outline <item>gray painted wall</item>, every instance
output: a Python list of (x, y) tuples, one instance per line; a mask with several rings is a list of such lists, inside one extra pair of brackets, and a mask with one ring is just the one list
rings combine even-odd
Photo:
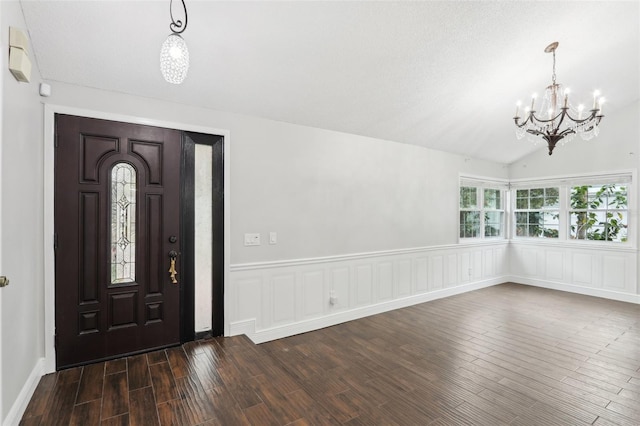
[[(46, 101), (53, 104), (229, 130), (231, 137), (231, 264), (283, 260), (457, 243), (458, 174), (462, 173), (507, 178), (508, 166), (404, 144), (193, 107), (59, 83), (52, 83), (52, 96)], [(244, 247), (243, 233), (261, 233), (263, 242), (260, 247)], [(267, 244), (269, 231), (278, 232), (278, 244)]]
[(3, 84), (1, 180), (2, 213), (1, 218), (2, 269), (1, 274), (10, 277), (10, 285), (2, 290), (2, 306), (0, 322), (2, 342), (2, 401), (3, 411), (0, 415), (0, 420), (5, 418), (30, 374), (43, 354), (43, 169), (43, 155), (42, 142), (43, 114), (38, 91), (39, 73), (34, 63), (31, 83), (18, 83), (7, 70), (9, 25), (25, 29), (20, 3), (2, 1), (0, 5), (0, 32), (2, 36), (2, 52)]

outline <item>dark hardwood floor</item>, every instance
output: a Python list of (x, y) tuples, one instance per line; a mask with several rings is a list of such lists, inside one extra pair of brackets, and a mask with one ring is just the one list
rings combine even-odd
[(24, 425), (236, 425), (312, 425), (335, 424), (358, 425), (640, 425), (640, 305), (619, 302), (513, 284), (504, 284), (375, 316), (256, 346), (244, 336), (203, 340), (166, 350), (58, 372), (42, 378), (20, 424)]

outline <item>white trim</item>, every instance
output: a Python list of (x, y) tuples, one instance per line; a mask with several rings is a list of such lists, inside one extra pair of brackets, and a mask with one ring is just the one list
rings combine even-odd
[(592, 288), (545, 280), (536, 279), (519, 276), (512, 276), (508, 278), (510, 282), (556, 290), (590, 296), (614, 300), (636, 304), (640, 304), (640, 294), (631, 294), (596, 288)]
[(381, 251), (356, 253), (350, 254), (309, 258), (305, 258), (276, 261), (257, 262), (253, 263), (235, 264), (230, 265), (230, 272), (236, 272), (263, 269), (300, 266), (307, 265), (364, 259), (387, 256), (400, 255), (433, 251), (455, 250), (466, 247), (475, 247), (479, 245), (488, 246), (494, 245), (499, 246), (507, 245), (509, 242), (505, 238), (498, 241), (494, 240), (489, 241), (485, 240), (471, 241), (458, 244), (441, 245)]
[[(541, 186), (563, 186), (570, 185), (575, 182), (579, 183), (584, 182), (583, 184), (589, 184), (589, 182), (594, 182), (598, 183), (604, 181), (614, 180), (618, 178), (623, 179), (631, 178), (632, 182), (635, 183), (636, 179), (637, 170), (633, 169), (623, 169), (623, 170), (588, 173), (581, 173), (566, 175), (557, 175), (541, 178), (526, 178), (514, 179), (510, 181), (511, 189), (520, 189)], [(628, 180), (623, 182), (628, 183)]]
[[(217, 135), (222, 135), (224, 139), (224, 250), (224, 289), (228, 288), (230, 280), (231, 240), (231, 196), (230, 192), (231, 186), (230, 172), (231, 160), (231, 139), (229, 130), (178, 122), (173, 122), (142, 117), (125, 115), (53, 104), (44, 104), (44, 240), (44, 277), (45, 321), (44, 338), (45, 350), (44, 373), (49, 373), (55, 371), (55, 349), (54, 345), (55, 325), (55, 271), (53, 243), (54, 225), (54, 141), (55, 113), (65, 114), (123, 122)], [(228, 294), (225, 290), (224, 299), (224, 307), (225, 317), (224, 321), (225, 335), (230, 334), (229, 315), (230, 302)]]
[[(4, 102), (4, 98), (3, 94), (4, 90), (4, 76), (5, 72), (4, 65), (6, 60), (3, 59), (0, 63), (0, 194), (4, 193), (2, 175), (3, 147), (5, 146), (3, 136), (4, 124), (3, 106)], [(4, 418), (3, 401), (3, 388), (5, 385), (2, 372), (3, 368), (2, 356), (3, 352), (2, 314), (2, 292), (0, 288), (0, 423), (1, 425)], [(2, 223), (3, 209), (2, 196), (0, 196), (0, 243), (2, 240)], [(2, 244), (0, 244), (0, 275), (3, 275), (2, 262)], [(0, 37), (2, 43), (6, 42), (6, 38)]]
[(245, 334), (256, 344), (262, 343), (331, 326), (357, 319), (422, 303), (500, 284), (505, 282), (504, 276), (487, 280), (411, 296), (341, 312), (320, 318), (308, 320), (261, 330), (256, 330), (256, 319), (239, 321), (231, 325), (231, 335)]
[(459, 173), (459, 186), (470, 186), (491, 189), (491, 188), (496, 189), (509, 190), (510, 181), (508, 179), (504, 179), (488, 177)]
[(511, 245), (530, 245), (555, 247), (584, 250), (606, 251), (636, 253), (640, 251), (628, 242), (626, 243), (621, 243), (606, 241), (569, 240), (559, 240), (547, 238), (525, 237), (515, 237), (509, 241)]
[(40, 358), (37, 362), (26, 381), (12, 406), (2, 424), (4, 426), (17, 426), (19, 423), (27, 407), (44, 372), (45, 360), (44, 358)]

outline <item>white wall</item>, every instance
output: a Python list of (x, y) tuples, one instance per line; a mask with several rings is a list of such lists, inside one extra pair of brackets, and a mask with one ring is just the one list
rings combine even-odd
[[(480, 160), (466, 160), (461, 156), (398, 143), (181, 105), (52, 82), (52, 95), (46, 102), (73, 107), (227, 129), (231, 132), (232, 159), (231, 170), (231, 260), (232, 264), (305, 258), (457, 243), (458, 173), (463, 173), (505, 178), (507, 174), (507, 166)], [(245, 248), (242, 237), (245, 232), (262, 233), (262, 246)], [(278, 243), (270, 246), (267, 241), (270, 230), (278, 233)]]
[[(10, 278), (10, 285), (2, 290), (2, 305), (0, 322), (2, 343), (2, 411), (0, 421), (15, 415), (19, 409), (16, 405), (20, 394), (28, 393), (34, 377), (39, 380), (39, 366), (43, 351), (43, 190), (42, 107), (38, 93), (39, 73), (34, 61), (31, 84), (17, 82), (9, 72), (3, 71), (2, 82), (2, 129), (1, 182), (2, 274)], [(0, 5), (0, 31), (3, 35), (1, 67), (7, 70), (8, 46), (6, 36), (9, 32), (9, 25), (26, 29), (19, 3), (11, 1), (2, 1)]]

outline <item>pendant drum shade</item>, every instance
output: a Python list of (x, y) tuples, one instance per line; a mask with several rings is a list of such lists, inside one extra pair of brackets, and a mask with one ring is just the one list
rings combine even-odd
[(174, 84), (181, 84), (187, 76), (189, 65), (189, 54), (187, 46), (184, 40), (180, 35), (173, 33), (168, 36), (161, 47), (160, 58), (161, 71), (164, 78), (167, 82)]

